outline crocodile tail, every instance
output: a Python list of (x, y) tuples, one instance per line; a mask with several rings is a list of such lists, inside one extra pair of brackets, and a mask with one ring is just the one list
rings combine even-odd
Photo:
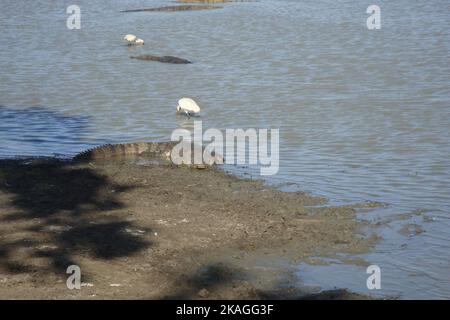
[(120, 157), (132, 155), (139, 155), (143, 153), (148, 151), (150, 147), (150, 143), (128, 143), (126, 144), (108, 144), (96, 147), (80, 153), (73, 158), (74, 161), (88, 161), (101, 160)]

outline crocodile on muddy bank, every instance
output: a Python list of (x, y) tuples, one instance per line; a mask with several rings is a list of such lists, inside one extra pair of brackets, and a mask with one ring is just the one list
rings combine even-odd
[[(118, 160), (137, 157), (161, 161), (165, 163), (173, 164), (171, 153), (174, 147), (181, 143), (177, 141), (170, 141), (168, 142), (141, 142), (118, 144), (109, 144), (96, 147), (80, 153), (73, 158), (73, 162), (84, 162), (104, 160)], [(191, 152), (190, 162), (181, 161), (181, 163), (188, 166), (199, 169), (204, 169), (214, 165), (223, 163), (223, 159), (221, 155), (211, 152), (211, 159), (205, 159), (199, 164), (194, 162), (194, 144), (183, 142), (181, 142), (183, 149), (190, 148)], [(205, 148), (201, 148), (202, 155), (204, 154)]]

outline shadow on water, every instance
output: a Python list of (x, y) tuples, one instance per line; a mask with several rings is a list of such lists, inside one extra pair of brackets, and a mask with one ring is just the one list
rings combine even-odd
[[(20, 158), (0, 160), (0, 269), (14, 273), (48, 271), (49, 265), (56, 272), (64, 271), (70, 264), (79, 264), (76, 258), (80, 253), (95, 259), (110, 259), (131, 255), (151, 245), (151, 243), (128, 232), (134, 226), (119, 213), (125, 206), (116, 198), (119, 194), (133, 187), (114, 184), (105, 176), (87, 165), (76, 165), (67, 160), (53, 159)], [(57, 150), (69, 140), (76, 141), (87, 124), (87, 118), (71, 118), (39, 108), (16, 110), (0, 106), (0, 136), (3, 148), (7, 148), (8, 152), (14, 153), (14, 148), (8, 147), (12, 142), (22, 144), (18, 150), (26, 145), (31, 145), (33, 154), (38, 150)], [(38, 265), (42, 259), (47, 259), (47, 266)]]
[(29, 156), (66, 156), (90, 147), (94, 143), (88, 143), (89, 133), (89, 118), (86, 116), (70, 116), (42, 107), (8, 107), (0, 105), (0, 138), (1, 144), (0, 157)]

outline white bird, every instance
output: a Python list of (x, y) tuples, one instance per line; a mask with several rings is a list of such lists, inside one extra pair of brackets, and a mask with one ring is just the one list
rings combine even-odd
[(130, 43), (134, 43), (134, 42), (137, 38), (138, 37), (132, 34), (128, 34), (123, 38), (124, 40), (125, 41)]
[(143, 45), (145, 41), (132, 34), (127, 34), (123, 39), (126, 43), (126, 44), (130, 45), (134, 45), (138, 44), (139, 45)]
[(189, 98), (183, 98), (178, 101), (177, 110), (178, 113), (182, 113), (188, 116), (188, 117), (197, 115), (199, 114), (201, 109), (200, 108), (194, 100)]

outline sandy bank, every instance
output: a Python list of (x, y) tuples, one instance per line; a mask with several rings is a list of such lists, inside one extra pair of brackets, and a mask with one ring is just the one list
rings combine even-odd
[[(0, 160), (0, 298), (268, 298), (296, 298), (305, 293), (292, 288), (279, 290), (282, 277), (279, 269), (255, 267), (255, 257), (268, 261), (306, 261), (309, 257), (364, 252), (374, 243), (375, 239), (362, 237), (362, 229), (366, 224), (355, 219), (355, 210), (350, 207), (316, 207), (326, 201), (301, 193), (284, 193), (268, 187), (260, 182), (238, 179), (214, 169), (200, 170), (157, 164), (148, 159), (136, 159), (128, 161), (109, 161), (78, 164), (61, 161), (28, 161)], [(81, 290), (68, 290), (66, 286), (66, 267), (72, 264), (80, 265), (84, 284)], [(334, 291), (308, 298), (361, 298), (344, 291)]]

